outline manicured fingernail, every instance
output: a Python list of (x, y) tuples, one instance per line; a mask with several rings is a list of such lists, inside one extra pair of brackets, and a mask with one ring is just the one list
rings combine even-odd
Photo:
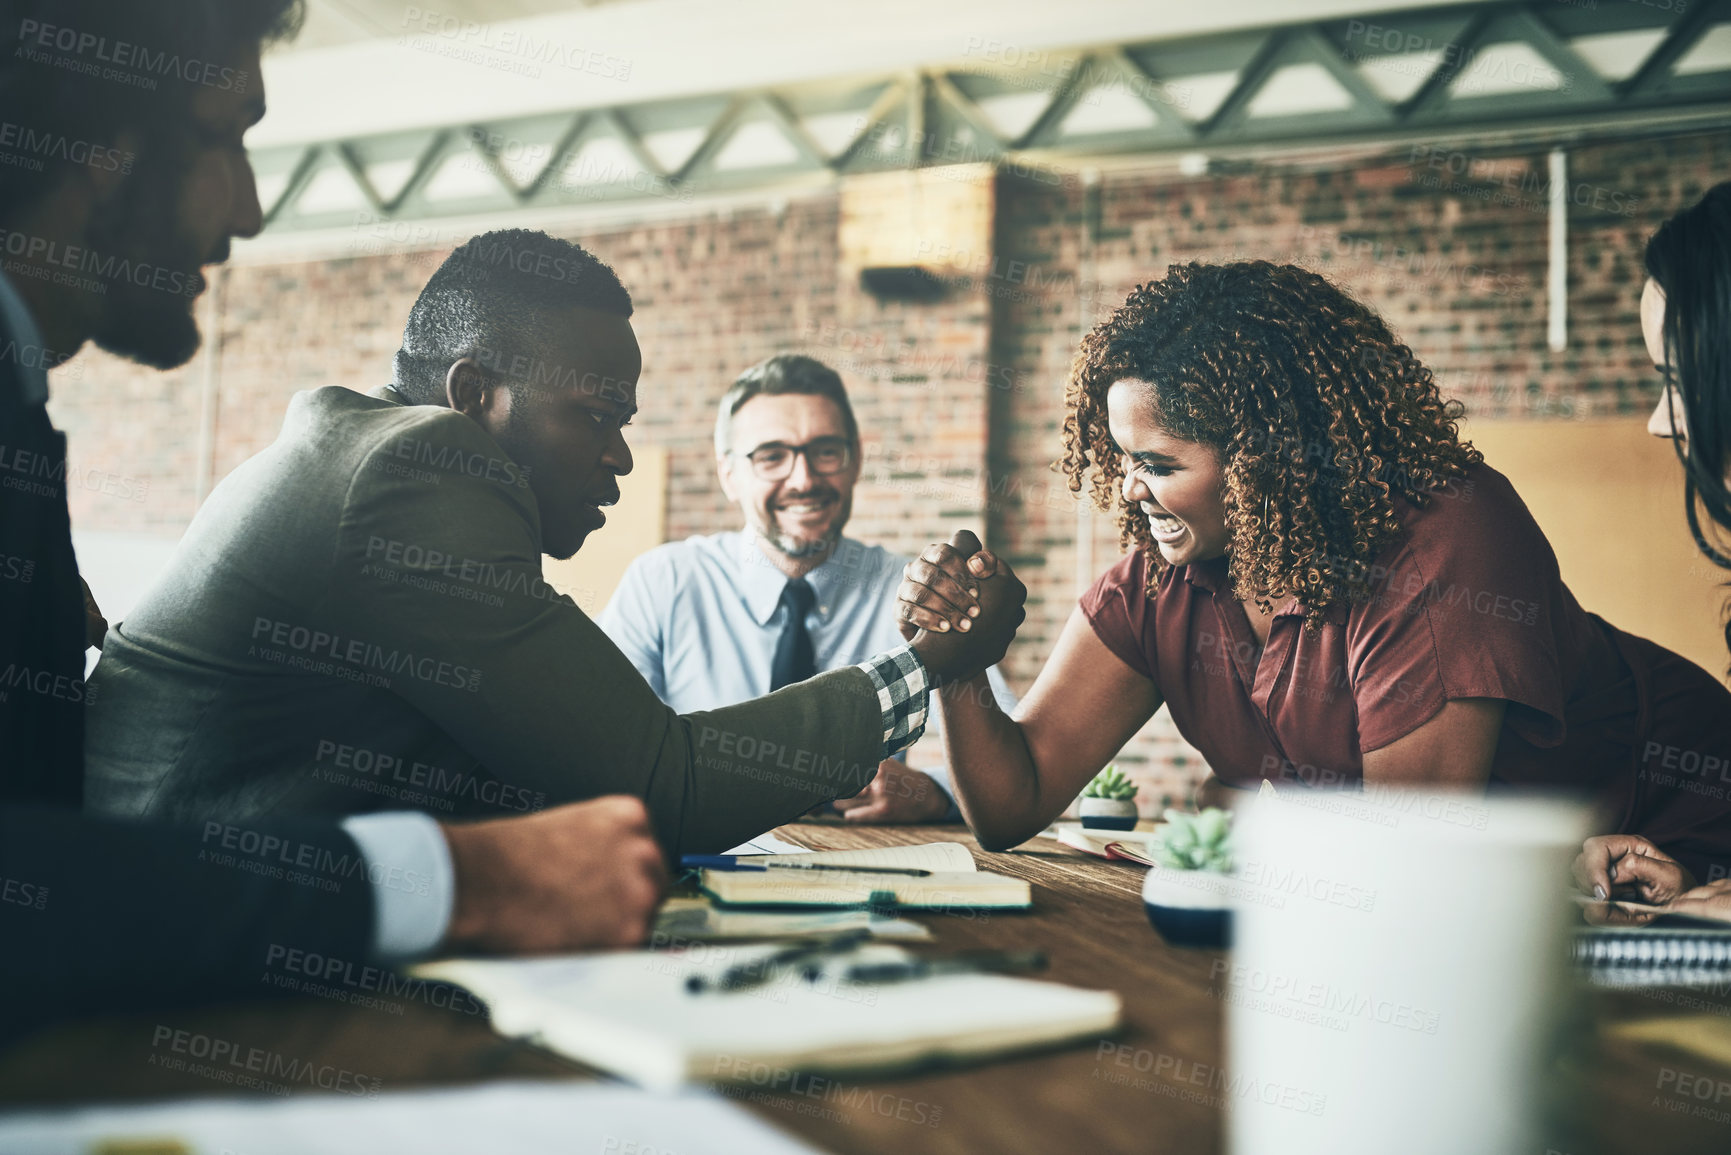
[(968, 613), (970, 617), (975, 617), (979, 616), (980, 610), (978, 606), (969, 607)]
[(959, 624), (959, 628), (963, 631), (968, 631), (971, 627), (971, 621), (967, 619), (963, 619)]
[(939, 627), (940, 632), (946, 632), (950, 629), (948, 621), (941, 621)]
[(1597, 899), (1603, 900), (1607, 897), (1607, 893), (1604, 888), (1605, 887), (1596, 884), (1594, 888), (1594, 894)]

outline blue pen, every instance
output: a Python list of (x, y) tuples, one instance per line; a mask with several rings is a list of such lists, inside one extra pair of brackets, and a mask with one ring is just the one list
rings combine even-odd
[(933, 872), (924, 869), (877, 866), (851, 866), (842, 864), (804, 863), (777, 860), (743, 861), (741, 856), (692, 854), (681, 856), (680, 864), (682, 868), (745, 872), (759, 872), (776, 869), (884, 874), (925, 877)]

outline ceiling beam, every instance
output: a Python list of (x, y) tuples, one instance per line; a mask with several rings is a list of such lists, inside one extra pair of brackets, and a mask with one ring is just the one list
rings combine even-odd
[[(1478, 4), (1369, 14), (1358, 27), (1381, 20), (1392, 34), (1370, 44), (1408, 45), (1422, 28), (1459, 27), (1448, 43), (1431, 47), (1437, 65), (1405, 100), (1384, 99), (1364, 71), (1383, 59), (1412, 56), (1344, 49), (1328, 25), (1308, 20), (1222, 37), (1100, 45), (1075, 57), (1067, 70), (1015, 68), (1002, 61), (963, 60), (941, 68), (572, 111), (542, 171), (520, 188), (498, 154), (497, 141), (528, 130), (518, 121), (497, 121), (327, 141), (254, 153), (262, 184), (276, 190), (266, 226), (275, 232), (336, 227), (360, 210), (391, 220), (457, 217), (512, 203), (530, 211), (569, 205), (746, 188), (846, 173), (997, 159), (1034, 162), (1131, 154), (1346, 142), (1402, 132), (1430, 137), (1602, 115), (1607, 122), (1635, 113), (1697, 118), (1705, 108), (1721, 107), (1731, 122), (1731, 68), (1678, 78), (1672, 70), (1711, 27), (1731, 22), (1731, 0), (1699, 0), (1684, 13), (1642, 8), (1633, 17), (1665, 35), (1621, 84), (1603, 80), (1569, 41), (1599, 31), (1630, 31), (1631, 10), (1574, 8), (1560, 14), (1529, 4), (1484, 0)], [(1559, 72), (1561, 84), (1517, 86), (1490, 94), (1459, 93), (1457, 81), (1502, 44), (1518, 44)], [(1258, 93), (1285, 69), (1314, 65), (1351, 107), (1295, 111), (1256, 107)], [(640, 174), (602, 172), (588, 186), (556, 177), (599, 132), (617, 140)], [(1189, 77), (1237, 73), (1217, 107), (1191, 113), (1166, 95)], [(464, 179), (446, 200), (428, 198), (432, 176), (466, 148), (498, 190)], [(724, 172), (715, 164), (736, 134), (748, 125), (780, 135), (786, 148), (757, 162), (732, 155)], [(386, 198), (370, 172), (368, 157), (389, 157), (398, 170), (412, 154), (413, 170), (396, 195)], [(656, 161), (657, 132), (696, 140), (683, 161), (670, 167)], [(1008, 134), (994, 123), (993, 100), (1024, 110), (1026, 129)], [(328, 195), (346, 177), (354, 185), (353, 210)], [(320, 204), (298, 203), (317, 180)], [(1102, 104), (1092, 118), (1076, 116), (1083, 102)], [(1178, 73), (1171, 61), (1193, 62), (1195, 73)], [(547, 141), (547, 115), (534, 119)], [(1152, 73), (1139, 56), (1158, 62)]]

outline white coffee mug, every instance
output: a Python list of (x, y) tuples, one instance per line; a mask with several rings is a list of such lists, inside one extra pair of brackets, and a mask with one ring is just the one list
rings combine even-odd
[(1238, 813), (1234, 840), (1239, 883), (1255, 900), (1235, 903), (1234, 953), (1215, 965), (1215, 994), (1228, 1004), (1228, 1056), (1223, 1079), (1233, 1155), (1524, 1155), (1545, 1150), (1544, 1080), (1570, 985), (1567, 960), (1569, 866), (1589, 826), (1586, 807), (1552, 799), (1380, 790), (1360, 794), (1306, 790), (1260, 798)]

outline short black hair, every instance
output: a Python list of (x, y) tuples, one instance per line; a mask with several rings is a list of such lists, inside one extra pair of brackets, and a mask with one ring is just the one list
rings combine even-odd
[(394, 359), (395, 388), (417, 404), (443, 404), (445, 376), (454, 362), (470, 356), (487, 369), (501, 371), (518, 357), (530, 358), (549, 342), (556, 312), (579, 306), (629, 318), (633, 311), (630, 295), (612, 268), (574, 242), (533, 230), (504, 229), (477, 235), (452, 252), (435, 272), (411, 308), (401, 346)]
[(304, 0), (11, 0), (0, 21), (0, 129), (6, 133), (8, 162), (0, 165), (0, 219), (13, 219), (56, 189), (71, 169), (91, 165), (131, 168), (112, 146), (123, 133), (134, 133), (146, 151), (173, 141), (190, 127), (189, 103), (201, 85), (257, 90), (260, 80), (232, 67), (232, 53), (292, 38), (299, 31)]
[(741, 373), (720, 400), (715, 431), (717, 455), (725, 456), (731, 450), (731, 421), (746, 402), (758, 395), (804, 394), (825, 397), (834, 403), (840, 411), (849, 440), (857, 445), (859, 438), (858, 426), (842, 380), (836, 371), (814, 358), (798, 354), (777, 354), (757, 363)]

